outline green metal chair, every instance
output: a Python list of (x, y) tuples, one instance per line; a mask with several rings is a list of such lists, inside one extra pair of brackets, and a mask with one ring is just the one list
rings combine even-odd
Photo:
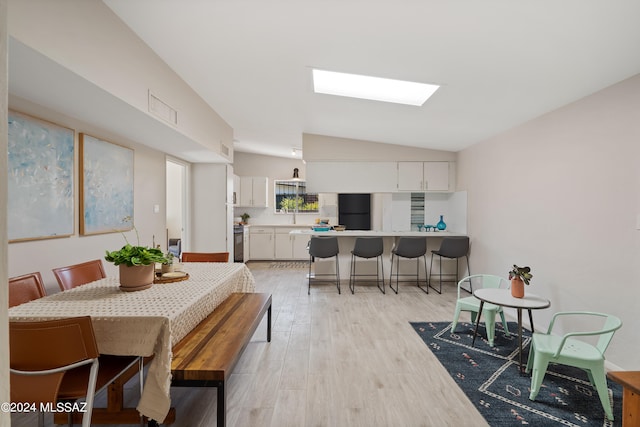
[[(509, 284), (508, 280), (499, 276), (484, 274), (476, 274), (465, 277), (458, 282), (457, 299), (451, 331), (453, 333), (457, 325), (461, 311), (467, 311), (471, 312), (471, 319), (475, 324), (480, 305), (480, 300), (473, 296), (461, 297), (461, 289), (467, 291), (460, 286), (467, 280), (471, 285), (471, 292), (477, 289), (486, 288), (499, 288), (501, 287), (508, 288)], [(502, 307), (495, 304), (485, 303), (483, 307), (483, 313), (485, 317), (485, 324), (489, 346), (494, 347), (495, 329), (495, 319), (496, 313), (500, 315), (503, 326), (507, 336), (510, 335), (503, 311)]]
[[(585, 370), (591, 383), (596, 389), (607, 418), (610, 420), (614, 419), (611, 404), (609, 399), (607, 381), (604, 366), (604, 354), (616, 330), (622, 326), (621, 320), (614, 316), (602, 313), (579, 311), (559, 312), (552, 317), (547, 333), (533, 333), (526, 372), (532, 372), (531, 387), (529, 399), (534, 401), (538, 394), (549, 363), (561, 364), (575, 367)], [(587, 319), (602, 318), (604, 322), (602, 328), (583, 332), (569, 332), (561, 336), (551, 334), (557, 318), (566, 316), (570, 320), (583, 324)], [(585, 336), (599, 336), (597, 343), (594, 345), (573, 337), (583, 337)]]

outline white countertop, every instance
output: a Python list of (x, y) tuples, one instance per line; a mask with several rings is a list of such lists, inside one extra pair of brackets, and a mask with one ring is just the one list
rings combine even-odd
[(245, 227), (262, 227), (283, 228), (295, 228), (302, 229), (307, 228), (311, 229), (312, 225), (313, 224), (246, 224)]
[(412, 231), (378, 231), (368, 230), (322, 231), (314, 231), (310, 229), (308, 230), (292, 230), (289, 234), (296, 234), (320, 236), (353, 237), (443, 237), (466, 236), (466, 234), (447, 231), (430, 231), (426, 232)]

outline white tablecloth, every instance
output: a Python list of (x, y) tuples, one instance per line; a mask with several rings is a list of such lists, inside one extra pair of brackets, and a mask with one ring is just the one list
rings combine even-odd
[(249, 269), (242, 263), (184, 263), (183, 268), (190, 276), (188, 280), (174, 283), (156, 284), (146, 290), (134, 292), (120, 291), (117, 277), (110, 277), (18, 306), (9, 309), (9, 319), (13, 321), (28, 321), (91, 315), (98, 346), (101, 354), (155, 356), (150, 364), (142, 397), (137, 408), (142, 414), (159, 422), (163, 421), (170, 408), (171, 348), (208, 315), (233, 292), (255, 292), (255, 281)]

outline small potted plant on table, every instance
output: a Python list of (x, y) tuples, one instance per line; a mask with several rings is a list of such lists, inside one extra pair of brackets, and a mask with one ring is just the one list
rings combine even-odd
[[(153, 283), (155, 272), (155, 264), (159, 263), (163, 264), (169, 262), (160, 249), (143, 246), (139, 245), (139, 236), (137, 230), (134, 225), (133, 229), (136, 233), (137, 241), (137, 245), (131, 245), (123, 233), (126, 244), (120, 249), (116, 251), (106, 251), (105, 260), (119, 266), (120, 278), (119, 276), (120, 288), (124, 291), (135, 291), (149, 288)], [(124, 221), (131, 221), (131, 217), (126, 217)]]
[(164, 273), (173, 272), (175, 269), (174, 261), (174, 257), (173, 253), (169, 252), (167, 252), (165, 256), (166, 260), (166, 262), (162, 263), (161, 268), (161, 272)]
[(512, 269), (509, 273), (509, 278), (511, 281), (511, 293), (513, 297), (518, 298), (524, 298), (524, 284), (529, 285), (530, 280), (532, 277), (530, 266), (520, 267), (514, 264)]

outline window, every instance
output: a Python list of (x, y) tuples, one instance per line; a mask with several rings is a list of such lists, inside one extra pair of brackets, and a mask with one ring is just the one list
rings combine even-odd
[(306, 188), (306, 182), (298, 180), (275, 180), (275, 202), (274, 204), (276, 213), (318, 213), (318, 193), (307, 193)]

